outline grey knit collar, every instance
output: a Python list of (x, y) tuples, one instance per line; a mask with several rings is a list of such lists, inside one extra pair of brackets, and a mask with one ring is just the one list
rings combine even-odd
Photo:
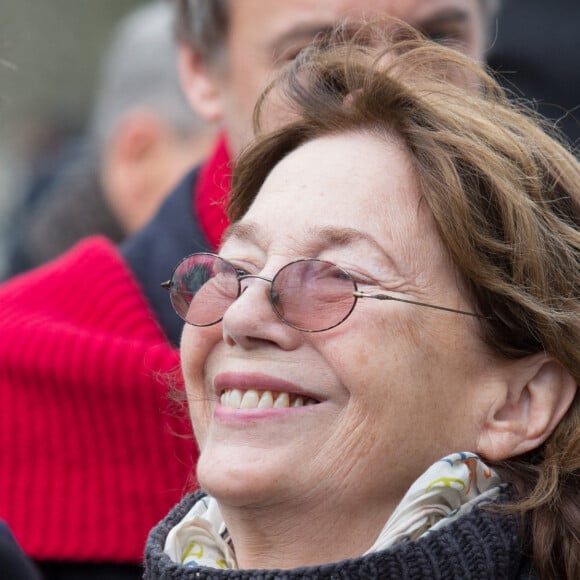
[[(286, 570), (219, 570), (204, 567), (187, 568), (172, 562), (163, 551), (165, 539), (170, 529), (180, 521), (196, 501), (203, 497), (203, 491), (184, 498), (159, 525), (152, 530), (147, 543), (145, 557), (145, 580), (179, 580), (183, 579), (214, 580), (247, 580), (340, 579), (421, 580), (433, 578), (476, 580), (507, 579), (530, 580), (536, 578), (529, 561), (521, 553), (518, 522), (515, 516), (501, 515), (485, 508), (476, 509), (448, 526), (419, 540), (398, 545), (392, 548), (362, 557), (331, 564)], [(507, 492), (498, 501), (508, 501)]]

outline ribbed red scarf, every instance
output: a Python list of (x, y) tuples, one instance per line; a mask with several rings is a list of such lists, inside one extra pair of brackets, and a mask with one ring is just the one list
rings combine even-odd
[[(105, 239), (97, 236), (84, 241), (58, 259), (0, 285), (0, 481), (0, 518), (6, 521), (25, 552), (39, 560), (98, 562), (140, 562), (148, 532), (183, 494), (197, 457), (189, 422), (172, 408), (163, 376), (174, 375), (178, 364), (178, 352), (168, 343), (140, 289), (115, 247)], [(0, 579), (5, 576), (0, 562)]]
[(193, 198), (193, 211), (199, 222), (201, 228), (211, 246), (215, 250), (219, 247), (223, 233), (229, 224), (225, 211), (231, 186), (231, 175), (232, 171), (230, 157), (225, 136), (222, 133), (212, 154), (201, 170), (200, 177)]

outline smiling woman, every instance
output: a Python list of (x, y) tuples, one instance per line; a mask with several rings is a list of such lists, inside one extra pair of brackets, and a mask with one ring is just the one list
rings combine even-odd
[(266, 91), (257, 116), (259, 130), (265, 101), (282, 99), (294, 111), (290, 123), (261, 135), (236, 164), (230, 212), (233, 223), (218, 254), (196, 254), (184, 259), (166, 284), (177, 312), (186, 321), (180, 353), (192, 422), (200, 450), (197, 477), (204, 491), (186, 497), (150, 535), (146, 556), (146, 578), (577, 578), (580, 574), (577, 540), (580, 529), (577, 495), (580, 459), (579, 344), (580, 164), (526, 114), (509, 104), (493, 80), (467, 57), (427, 42), (401, 23), (369, 25), (304, 52)]

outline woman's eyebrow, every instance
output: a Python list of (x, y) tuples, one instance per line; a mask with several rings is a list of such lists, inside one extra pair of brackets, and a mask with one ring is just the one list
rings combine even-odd
[(230, 225), (225, 231), (222, 238), (222, 244), (232, 239), (248, 242), (258, 243), (260, 240), (258, 233), (258, 228), (257, 224), (250, 222), (237, 222)]
[(363, 231), (354, 228), (341, 226), (321, 226), (308, 228), (305, 233), (304, 242), (309, 248), (323, 249), (329, 247), (344, 247), (349, 246), (364, 245), (380, 254), (388, 263), (390, 268), (400, 273), (401, 270), (391, 254), (371, 235)]
[[(338, 226), (312, 226), (304, 229), (304, 233), (301, 237), (303, 245), (308, 247), (337, 246), (345, 246), (363, 242), (374, 246), (383, 253), (384, 251), (378, 242), (370, 235), (355, 228)], [(261, 240), (258, 232), (259, 228), (257, 223), (245, 221), (233, 223), (226, 230), (223, 236), (222, 242), (233, 240), (257, 243)]]
[[(347, 226), (312, 226), (304, 229), (298, 238), (300, 247), (295, 248), (297, 252), (306, 257), (314, 257), (325, 249), (352, 246), (366, 246), (367, 250), (373, 250), (381, 255), (394, 271), (401, 273), (402, 271), (392, 255), (388, 253), (374, 237), (363, 231)], [(221, 244), (231, 241), (236, 241), (250, 243), (258, 246), (262, 246), (270, 241), (259, 235), (260, 228), (256, 222), (237, 222), (230, 225), (225, 232)]]
[(351, 245), (358, 242), (366, 242), (378, 246), (378, 243), (370, 235), (351, 227), (325, 226), (319, 227), (311, 227), (306, 232), (306, 241), (313, 240), (322, 242), (326, 245), (339, 246)]

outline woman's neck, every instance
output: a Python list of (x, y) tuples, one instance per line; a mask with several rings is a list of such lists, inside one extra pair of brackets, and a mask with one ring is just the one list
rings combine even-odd
[(373, 544), (395, 506), (387, 508), (383, 505), (371, 506), (352, 505), (346, 510), (339, 501), (329, 498), (326, 502), (314, 506), (304, 502), (283, 504), (265, 507), (229, 507), (220, 503), (220, 508), (232, 540), (239, 568), (244, 569), (280, 568), (285, 569), (334, 562), (363, 555)]

